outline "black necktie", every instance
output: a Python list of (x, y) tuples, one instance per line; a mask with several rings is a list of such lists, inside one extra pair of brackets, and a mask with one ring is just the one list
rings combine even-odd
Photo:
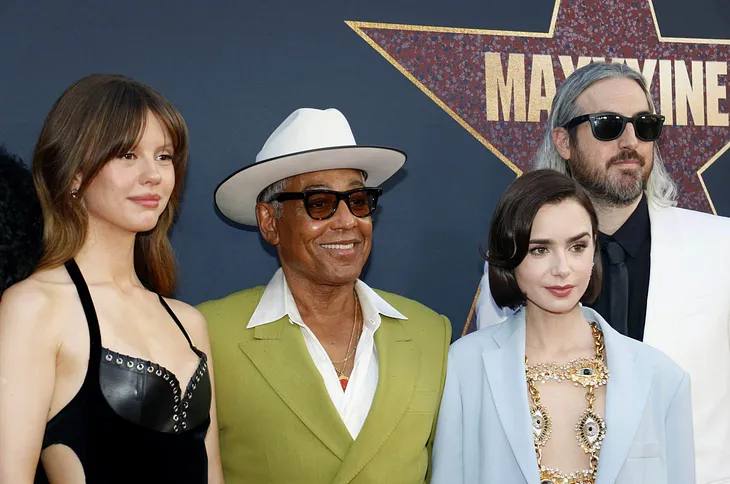
[(615, 241), (611, 240), (607, 240), (605, 244), (605, 249), (609, 264), (609, 284), (610, 288), (609, 295), (610, 308), (608, 321), (611, 326), (621, 333), (628, 336), (628, 311), (629, 293), (628, 272), (625, 263), (625, 253), (623, 248)]

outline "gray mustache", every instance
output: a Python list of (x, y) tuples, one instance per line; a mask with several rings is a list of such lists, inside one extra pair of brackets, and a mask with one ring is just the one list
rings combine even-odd
[(608, 161), (607, 165), (610, 166), (617, 163), (627, 160), (636, 160), (640, 167), (644, 167), (646, 163), (644, 157), (634, 150), (626, 150), (613, 157)]

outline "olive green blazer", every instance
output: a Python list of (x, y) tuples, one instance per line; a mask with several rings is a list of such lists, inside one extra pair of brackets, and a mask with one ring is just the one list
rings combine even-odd
[(402, 320), (381, 316), (382, 322), (375, 335), (379, 366), (379, 379), (372, 407), (357, 439), (353, 440), (335, 408), (307, 349), (299, 327), (290, 323), (287, 318), (250, 329), (245, 328), (266, 288), (260, 286), (197, 306), (207, 321), (211, 341), (223, 468), (227, 484), (367, 484), (421, 484), (428, 481), (430, 457), (437, 414), (443, 389), (451, 328), (447, 318), (412, 300), (380, 291), (379, 295), (409, 319)]

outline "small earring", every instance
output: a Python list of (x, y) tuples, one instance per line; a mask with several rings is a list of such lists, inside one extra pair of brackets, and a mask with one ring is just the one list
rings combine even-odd
[(77, 199), (78, 193), (78, 189), (75, 188), (70, 191), (72, 192), (70, 192), (73, 199)]

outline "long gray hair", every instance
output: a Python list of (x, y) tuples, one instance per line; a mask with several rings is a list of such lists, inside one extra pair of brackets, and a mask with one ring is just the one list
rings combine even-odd
[[(542, 145), (537, 152), (535, 164), (535, 169), (546, 168), (553, 169), (565, 174), (569, 174), (567, 160), (563, 159), (557, 150), (552, 137), (553, 130), (563, 126), (572, 119), (583, 114), (576, 101), (579, 96), (589, 87), (596, 82), (608, 78), (620, 78), (634, 80), (642, 89), (646, 97), (651, 112), (656, 112), (646, 81), (641, 74), (625, 64), (617, 63), (595, 62), (578, 69), (564, 81), (554, 98)], [(656, 142), (655, 141), (653, 167), (647, 183), (646, 190), (647, 200), (657, 206), (662, 207), (676, 206), (677, 200), (677, 187), (667, 171)]]

